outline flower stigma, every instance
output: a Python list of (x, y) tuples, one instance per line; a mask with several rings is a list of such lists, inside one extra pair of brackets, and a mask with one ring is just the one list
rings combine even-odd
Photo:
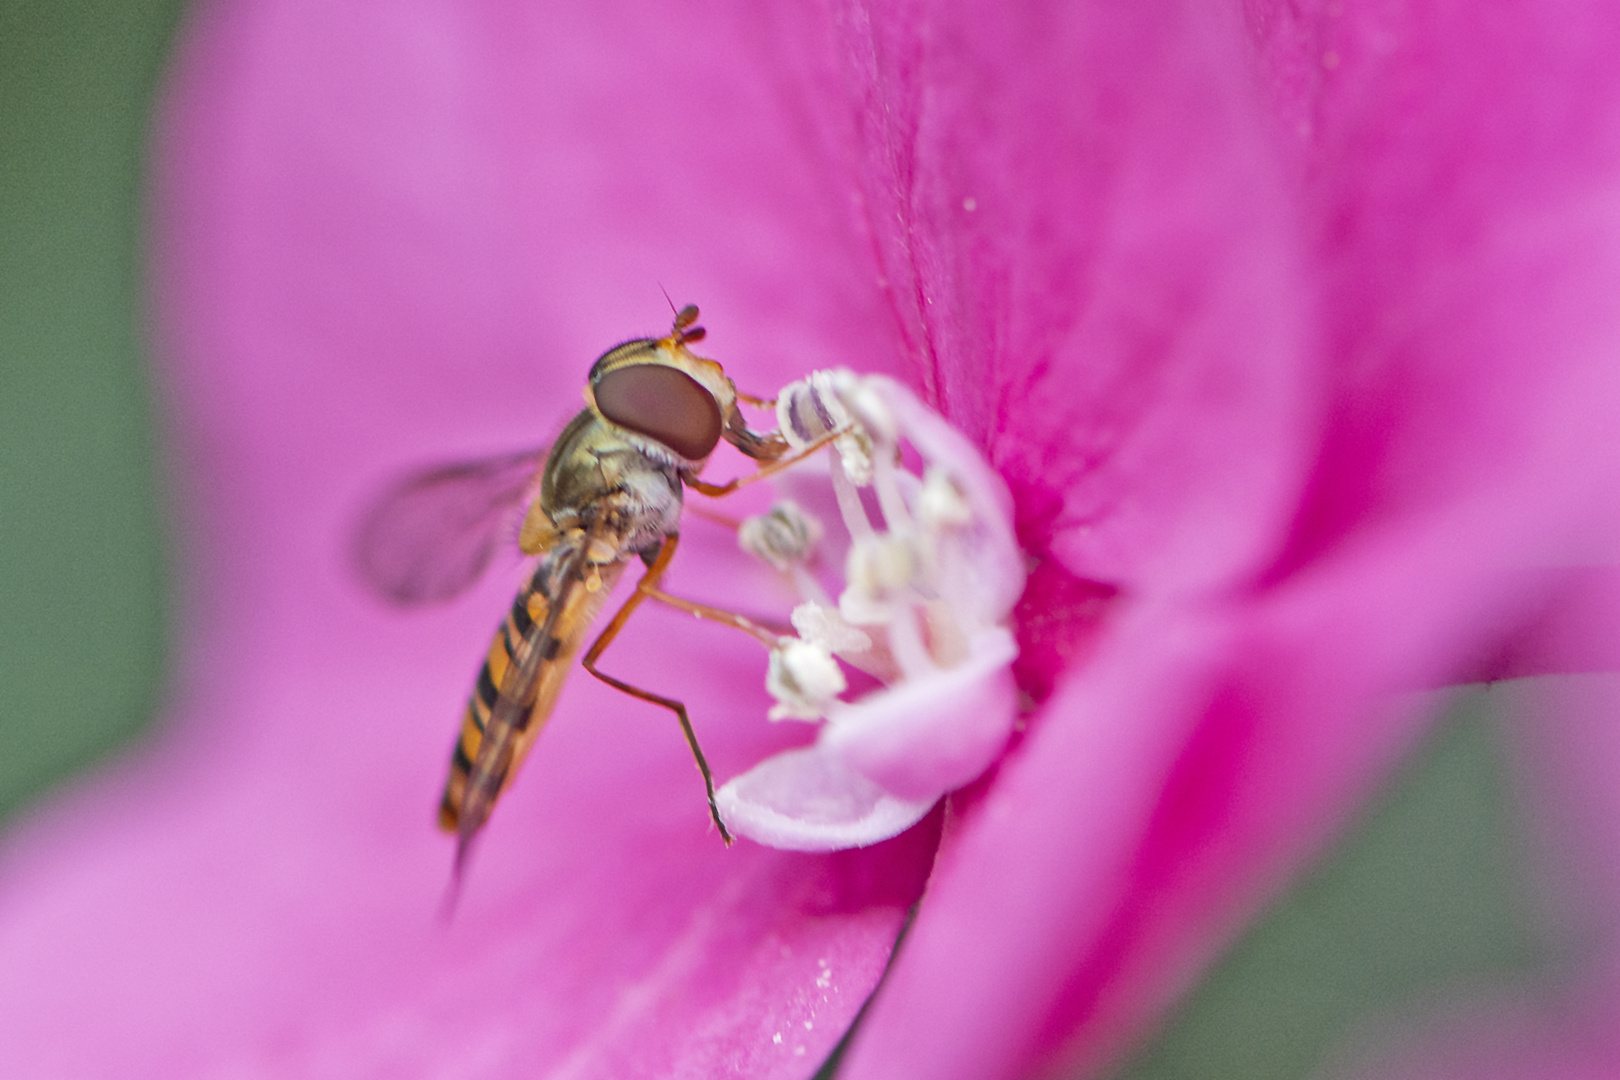
[[(791, 448), (799, 451), (836, 432), (826, 454), (813, 455), (777, 478), (778, 502), (740, 527), (740, 548), (781, 572), (801, 599), (790, 616), (795, 634), (781, 637), (772, 649), (765, 686), (775, 701), (768, 718), (820, 724), (815, 743), (775, 755), (724, 784), (716, 794), (722, 814), (734, 832), (775, 848), (818, 851), (864, 846), (895, 836), (920, 820), (944, 794), (972, 781), (1000, 755), (1014, 726), (1018, 700), (1011, 669), (1018, 650), (1008, 624), (1024, 583), (1023, 561), (1011, 527), (1009, 493), (975, 447), (904, 387), (887, 377), (828, 369), (791, 384), (777, 395), (778, 423)], [(877, 687), (849, 700), (845, 666), (876, 679)], [(843, 579), (829, 588), (825, 567), (840, 563)]]

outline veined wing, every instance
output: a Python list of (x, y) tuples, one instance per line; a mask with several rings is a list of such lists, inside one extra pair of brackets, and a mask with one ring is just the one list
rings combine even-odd
[(519, 593), (500, 631), (496, 635), (465, 713), (438, 816), (441, 827), (458, 835), (458, 864), (548, 719), (585, 634), (601, 609), (625, 565), (623, 560), (592, 568), (586, 566), (587, 541), (583, 537), (576, 545), (560, 546), (543, 556), (531, 580)]
[(521, 511), (538, 493), (546, 447), (484, 459), (440, 466), (407, 476), (384, 490), (364, 514), (351, 547), (352, 565), (368, 587), (383, 598), (399, 605), (414, 605), (449, 600), (475, 583), (499, 547), (515, 543)]

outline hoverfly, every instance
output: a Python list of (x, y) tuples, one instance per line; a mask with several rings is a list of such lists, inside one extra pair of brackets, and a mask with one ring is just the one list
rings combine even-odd
[[(725, 843), (732, 840), (716, 806), (714, 782), (684, 705), (601, 672), (596, 663), (637, 606), (649, 597), (747, 631), (770, 644), (771, 634), (742, 616), (669, 596), (657, 587), (676, 550), (684, 486), (714, 497), (776, 472), (823, 445), (831, 436), (793, 452), (778, 432), (757, 433), (747, 428), (739, 402), (770, 408), (775, 403), (740, 394), (717, 362), (694, 355), (687, 347), (704, 337), (695, 305), (677, 311), (670, 335), (626, 342), (604, 353), (590, 369), (585, 389), (586, 405), (549, 448), (424, 471), (387, 490), (364, 520), (355, 545), (356, 568), (374, 591), (399, 604), (446, 600), (474, 583), (516, 519), (518, 549), (539, 559), (491, 645), (464, 714), (439, 809), (439, 826), (457, 836), (457, 876), (470, 846), (548, 718), (584, 636), (632, 557), (646, 564), (638, 585), (586, 652), (581, 663), (592, 675), (623, 692), (674, 711), (702, 775), (711, 815)], [(762, 466), (725, 484), (709, 484), (697, 476), (722, 438)]]

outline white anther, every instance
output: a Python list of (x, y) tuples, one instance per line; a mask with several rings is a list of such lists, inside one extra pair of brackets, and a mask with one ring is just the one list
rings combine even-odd
[(898, 440), (898, 429), (892, 412), (880, 394), (867, 383), (852, 376), (849, 381), (839, 387), (844, 404), (856, 417), (871, 443), (892, 448)]
[(752, 516), (744, 520), (738, 532), (739, 545), (744, 551), (762, 559), (778, 570), (786, 570), (807, 560), (823, 534), (823, 528), (819, 520), (790, 500), (778, 501), (766, 514)]
[(923, 485), (918, 499), (917, 514), (924, 527), (936, 532), (966, 528), (974, 522), (973, 508), (949, 474), (939, 466), (930, 465), (925, 471)]
[(847, 621), (837, 609), (816, 602), (806, 602), (795, 607), (791, 615), (792, 625), (803, 640), (824, 646), (834, 654), (866, 652), (872, 648), (873, 642), (870, 636)]
[(846, 619), (857, 624), (884, 622), (892, 616), (892, 603), (903, 596), (912, 581), (918, 565), (917, 553), (907, 539), (891, 533), (880, 533), (856, 542), (851, 547), (846, 561), (845, 576), (847, 587), (840, 599), (840, 610)]
[(785, 388), (778, 394), (777, 415), (779, 429), (791, 448), (798, 450), (832, 431), (845, 430), (834, 441), (843, 469), (858, 487), (870, 483), (875, 440), (887, 440), (887, 445), (893, 445), (895, 426), (888, 409), (875, 393), (864, 390), (862, 380), (847, 369), (820, 370)]
[(766, 683), (767, 691), (779, 701), (767, 714), (770, 720), (794, 719), (812, 721), (825, 717), (828, 708), (847, 687), (847, 680), (827, 646), (794, 638), (784, 638), (771, 653)]
[(838, 386), (850, 373), (835, 371), (815, 371), (805, 378), (783, 388), (778, 394), (776, 411), (779, 430), (792, 449), (800, 449), (829, 432), (853, 424), (855, 418), (843, 402)]

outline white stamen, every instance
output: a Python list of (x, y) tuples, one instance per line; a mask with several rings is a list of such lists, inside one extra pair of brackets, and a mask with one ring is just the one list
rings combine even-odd
[(875, 459), (873, 469), (873, 483), (887, 527), (893, 531), (910, 531), (911, 517), (896, 477), (897, 467), (891, 457), (885, 454)]
[(767, 714), (770, 720), (794, 719), (811, 721), (824, 718), (829, 707), (847, 687), (847, 681), (829, 649), (824, 645), (795, 638), (785, 638), (771, 654), (766, 683), (767, 689), (778, 702)]
[(909, 606), (901, 606), (888, 621), (888, 640), (891, 651), (905, 678), (920, 678), (935, 669), (920, 632), (916, 610)]
[(853, 377), (851, 373), (845, 372), (851, 378), (847, 381), (839, 381), (838, 388), (847, 408), (853, 412), (867, 436), (873, 443), (893, 448), (898, 439), (898, 429), (892, 412), (883, 398), (871, 382)]
[(852, 544), (846, 559), (845, 575), (848, 585), (840, 599), (840, 610), (846, 619), (855, 624), (881, 623), (891, 617), (895, 603), (900, 602), (908, 591), (919, 563), (916, 550), (908, 538), (890, 533), (882, 533)]
[(875, 440), (885, 440), (892, 446), (894, 425), (888, 409), (876, 395), (866, 391), (864, 383), (848, 370), (818, 371), (778, 392), (777, 417), (781, 433), (793, 449), (800, 449), (821, 436), (840, 429), (845, 432), (833, 440), (849, 478), (859, 487), (870, 483)]
[(846, 527), (854, 539), (859, 541), (874, 535), (875, 531), (861, 502), (859, 492), (844, 466), (843, 457), (835, 446), (832, 453), (833, 461), (831, 480), (835, 496)]
[[(829, 458), (830, 493), (849, 536), (842, 591), (834, 607), (823, 584), (805, 567), (815, 520), (788, 501), (744, 526), (743, 548), (790, 572), (803, 600), (791, 613), (797, 637), (783, 638), (772, 651), (766, 686), (778, 703), (768, 713), (772, 719), (826, 720), (814, 745), (776, 755), (723, 785), (717, 796), (728, 824), (761, 843), (802, 850), (827, 850), (876, 843), (913, 825), (942, 794), (972, 780), (998, 756), (1015, 722), (1017, 694), (1010, 668), (1018, 649), (1007, 624), (1025, 574), (1010, 521), (1010, 500), (995, 473), (966, 439), (899, 385), (881, 376), (860, 377), (846, 371), (821, 371), (778, 393), (778, 419), (788, 443), (799, 449), (836, 430)], [(847, 684), (839, 660), (882, 681), (883, 687), (846, 703)], [(789, 474), (794, 492), (811, 505), (827, 506), (827, 488), (816, 490), (805, 465)], [(904, 465), (903, 442), (922, 459), (921, 477)], [(860, 489), (869, 485), (874, 495), (864, 503)]]
[(760, 558), (779, 570), (785, 571), (808, 560), (824, 531), (821, 523), (792, 500), (780, 500), (765, 514), (752, 516), (744, 520), (738, 531), (739, 546), (745, 551)]
[(844, 619), (839, 611), (816, 602), (807, 602), (794, 607), (791, 618), (792, 624), (802, 640), (824, 646), (833, 654), (865, 652), (873, 647), (872, 638)]
[(967, 528), (973, 521), (972, 507), (944, 469), (931, 464), (926, 470), (917, 511), (923, 526), (933, 532)]

